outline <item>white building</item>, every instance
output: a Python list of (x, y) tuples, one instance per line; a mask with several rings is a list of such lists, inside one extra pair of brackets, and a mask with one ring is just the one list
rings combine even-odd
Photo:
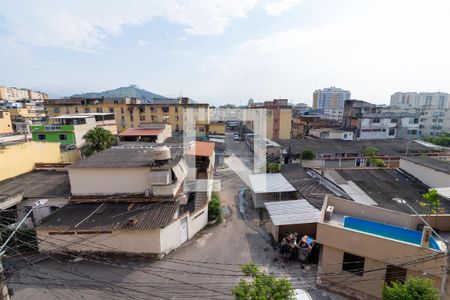
[(327, 88), (316, 90), (313, 95), (313, 109), (323, 110), (323, 115), (331, 118), (338, 119), (342, 118), (344, 107), (345, 100), (349, 100), (351, 97), (351, 92), (339, 88), (331, 87), (332, 88)]
[(333, 128), (321, 128), (313, 129), (313, 128), (309, 130), (309, 135), (312, 136), (322, 139), (329, 139), (348, 140), (353, 140), (354, 138), (354, 133), (351, 131)]
[(420, 136), (420, 132), (419, 115), (414, 113), (374, 113), (372, 114), (364, 114), (359, 120), (357, 131), (357, 138), (362, 139), (390, 139), (395, 138), (416, 137)]
[(432, 93), (424, 92), (419, 93), (415, 92), (409, 92), (405, 93), (401, 92), (397, 92), (391, 96), (390, 105), (393, 106), (403, 107), (422, 108), (450, 108), (450, 94), (446, 93), (438, 92), (430, 92)]

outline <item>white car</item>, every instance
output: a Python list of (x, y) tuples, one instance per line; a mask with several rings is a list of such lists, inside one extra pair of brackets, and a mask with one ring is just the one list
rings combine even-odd
[(295, 292), (296, 300), (313, 300), (311, 296), (310, 296), (308, 292), (302, 289), (295, 289)]
[(235, 140), (239, 141), (240, 139), (240, 137), (238, 133), (235, 133), (234, 136), (234, 140)]

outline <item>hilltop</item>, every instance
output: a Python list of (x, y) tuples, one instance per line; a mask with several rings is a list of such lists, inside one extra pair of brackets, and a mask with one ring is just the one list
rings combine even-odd
[(120, 87), (115, 89), (99, 92), (92, 92), (75, 94), (70, 97), (81, 98), (98, 98), (102, 97), (109, 98), (119, 98), (123, 97), (138, 98), (151, 102), (155, 98), (165, 98), (165, 97), (146, 90), (140, 88), (136, 85), (131, 85), (127, 87)]

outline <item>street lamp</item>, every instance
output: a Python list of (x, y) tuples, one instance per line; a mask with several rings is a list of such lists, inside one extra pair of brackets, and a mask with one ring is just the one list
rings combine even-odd
[(445, 248), (447, 258), (445, 261), (444, 271), (443, 275), (440, 289), (440, 293), (441, 299), (445, 299), (445, 287), (447, 282), (449, 265), (450, 257), (449, 244), (448, 240), (443, 239), (433, 228), (412, 206), (408, 204), (406, 200), (399, 198), (396, 197), (391, 199), (395, 201), (398, 203), (403, 204), (405, 205), (417, 215), (423, 223), (431, 229), (432, 233), (436, 235), (445, 245), (446, 249)]

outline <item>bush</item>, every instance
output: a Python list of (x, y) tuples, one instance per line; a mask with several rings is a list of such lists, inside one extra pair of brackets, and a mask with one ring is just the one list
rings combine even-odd
[(279, 163), (268, 163), (266, 167), (267, 171), (267, 173), (279, 173), (281, 170), (281, 164)]
[(315, 153), (313, 151), (309, 150), (304, 150), (301, 154), (301, 158), (307, 160), (311, 160), (315, 158)]
[(217, 194), (213, 194), (209, 203), (208, 208), (208, 221), (212, 221), (216, 220), (219, 224), (221, 221), (221, 216), (222, 218), (221, 212), (221, 208), (220, 199)]
[(450, 133), (444, 133), (444, 134), (436, 136), (430, 136), (425, 138), (425, 141), (429, 142), (436, 145), (445, 146), (450, 146)]
[(419, 300), (439, 300), (439, 295), (438, 291), (433, 285), (433, 281), (426, 278), (422, 278), (412, 277), (407, 279), (405, 283), (395, 282), (390, 286), (387, 284), (385, 284), (383, 292), (383, 300), (413, 300), (415, 299)]

